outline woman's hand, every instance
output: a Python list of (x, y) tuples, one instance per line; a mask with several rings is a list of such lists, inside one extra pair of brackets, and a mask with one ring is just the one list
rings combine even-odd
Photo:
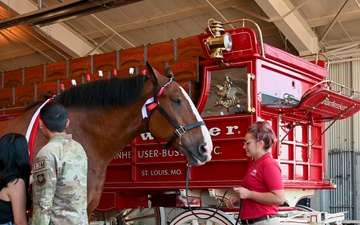
[(240, 206), (240, 201), (242, 201), (238, 198), (231, 198), (229, 199), (229, 203), (228, 207), (231, 208), (241, 207)]
[(236, 195), (239, 199), (245, 199), (250, 198), (251, 191), (243, 187), (234, 187), (233, 189)]

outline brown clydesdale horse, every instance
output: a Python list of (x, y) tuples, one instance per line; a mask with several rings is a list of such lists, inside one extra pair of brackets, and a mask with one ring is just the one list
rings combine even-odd
[[(155, 137), (168, 141), (167, 146), (172, 145), (182, 151), (187, 157), (190, 165), (202, 165), (211, 159), (212, 143), (208, 130), (190, 98), (181, 86), (174, 81), (173, 73), (168, 68), (164, 76), (147, 64), (149, 76), (141, 75), (124, 78), (112, 78), (108, 80), (99, 80), (72, 87), (55, 96), (53, 100), (62, 104), (66, 107), (69, 113), (70, 123), (67, 133), (71, 133), (74, 139), (82, 144), (87, 153), (88, 159), (88, 213), (92, 212), (98, 205), (103, 189), (107, 166), (114, 156), (137, 136), (142, 133), (149, 132)], [(17, 132), (25, 135), (32, 117), (40, 106), (41, 101), (26, 110), (14, 119), (0, 122), (0, 136), (10, 132)], [(36, 135), (33, 157), (34, 156), (47, 141), (39, 130)]]

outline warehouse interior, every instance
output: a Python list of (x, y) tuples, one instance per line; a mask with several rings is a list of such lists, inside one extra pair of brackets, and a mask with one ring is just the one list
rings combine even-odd
[[(276, 47), (292, 54), (301, 56), (320, 52), (328, 59), (333, 71), (331, 78), (338, 82), (356, 89), (360, 89), (358, 74), (360, 66), (360, 0), (202, 0), (37, 0), (0, 0), (0, 73), (35, 66), (53, 63), (147, 45), (198, 35), (206, 31), (210, 19), (226, 23), (224, 29), (231, 29), (243, 26), (239, 19), (247, 18), (259, 25), (265, 43)], [(332, 154), (329, 161), (335, 165), (340, 164), (350, 166), (342, 170), (329, 169), (334, 174), (347, 174), (335, 181), (342, 192), (334, 197), (327, 191), (317, 194), (314, 200), (303, 199), (312, 208), (325, 211), (353, 210), (351, 217), (360, 218), (360, 212), (355, 211), (360, 207), (359, 202), (352, 196), (358, 192), (343, 184), (350, 182), (352, 187), (358, 187), (360, 183), (356, 177), (359, 172), (357, 164), (360, 148), (359, 129), (357, 125), (360, 120), (360, 115), (348, 120), (337, 122), (329, 131), (327, 147)], [(338, 203), (338, 207), (329, 204), (329, 198), (339, 197), (351, 201), (346, 204)], [(354, 179), (349, 182), (349, 177)]]
[[(359, 0), (350, 0), (332, 1), (330, 5), (328, 0), (185, 0), (181, 1), (171, 0), (0, 0), (0, 7), (0, 71), (12, 70), (37, 65), (55, 62), (144, 45), (151, 43), (158, 43), (182, 37), (187, 37), (203, 33), (207, 27), (208, 22), (211, 18), (220, 22), (233, 21), (244, 18), (253, 20), (260, 26), (264, 38), (264, 42), (297, 55), (322, 52), (332, 60), (351, 60), (359, 55), (360, 30), (357, 28), (360, 21), (360, 7)], [(227, 29), (242, 26), (240, 22), (223, 27)]]

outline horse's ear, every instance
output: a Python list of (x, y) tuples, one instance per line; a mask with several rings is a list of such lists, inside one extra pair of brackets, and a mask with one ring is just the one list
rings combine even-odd
[(174, 75), (170, 67), (167, 67), (164, 75), (167, 77), (172, 77), (173, 79)]
[(149, 75), (151, 78), (155, 83), (156, 84), (158, 84), (157, 75), (158, 73), (159, 75), (158, 71), (155, 70), (155, 72), (153, 68), (147, 60), (146, 62), (147, 69), (149, 73)]

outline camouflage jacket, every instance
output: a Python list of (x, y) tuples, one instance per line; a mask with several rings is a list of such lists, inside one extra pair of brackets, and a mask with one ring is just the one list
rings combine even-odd
[(33, 193), (33, 208), (32, 225), (47, 225), (51, 224), (56, 225), (88, 225), (87, 208), (87, 156), (82, 146), (77, 142), (73, 140), (71, 134), (61, 134), (53, 137), (39, 152), (33, 164), (33, 171), (34, 181), (32, 185)]

